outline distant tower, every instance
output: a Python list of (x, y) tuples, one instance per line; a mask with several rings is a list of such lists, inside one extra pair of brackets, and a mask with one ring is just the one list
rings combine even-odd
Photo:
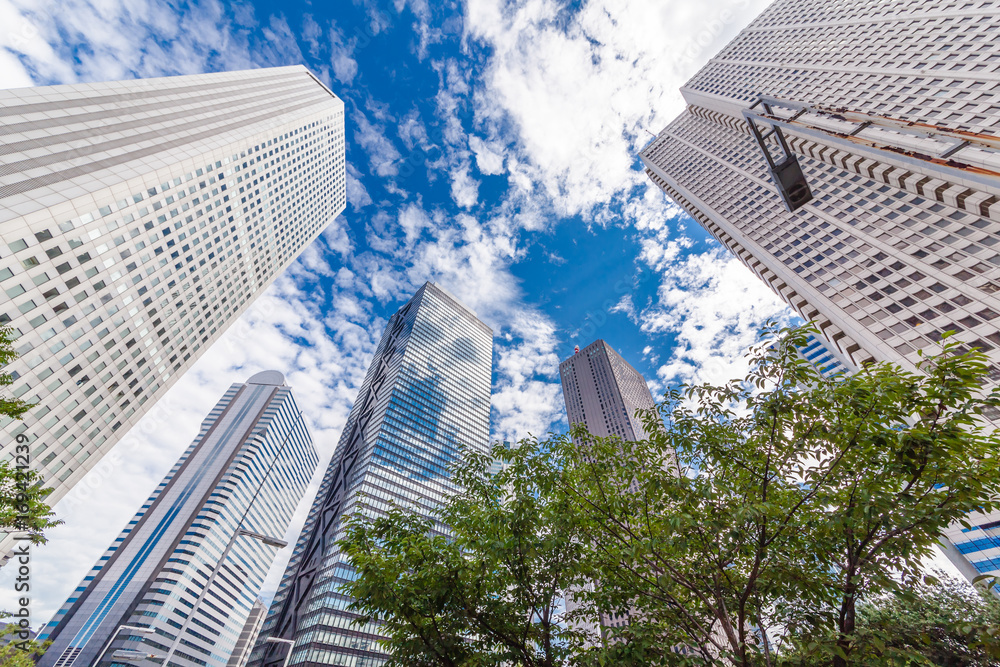
[[(564, 398), (569, 424), (584, 424), (590, 433), (598, 437), (617, 436), (626, 441), (647, 440), (648, 434), (642, 422), (636, 415), (636, 410), (646, 410), (655, 407), (655, 402), (644, 378), (601, 338), (582, 349), (576, 345), (573, 356), (563, 361), (559, 367)], [(620, 626), (628, 623), (629, 615), (602, 615), (601, 623), (605, 626)], [(566, 599), (567, 611), (573, 611), (578, 605), (569, 593)], [(592, 631), (598, 631), (597, 627), (585, 627)]]
[(635, 415), (637, 410), (654, 408), (655, 402), (644, 378), (603, 340), (599, 339), (581, 350), (577, 345), (573, 356), (561, 362), (559, 369), (569, 424), (583, 423), (596, 436), (616, 435), (625, 440), (634, 441), (647, 439), (647, 434), (641, 422)]
[[(448, 466), (459, 458), (461, 448), (488, 452), (493, 343), (491, 329), (447, 292), (428, 281), (390, 319), (306, 521), (251, 658), (250, 666), (280, 667), (291, 649), (290, 665), (376, 666), (389, 658), (375, 643), (380, 637), (377, 623), (360, 627), (350, 624), (358, 615), (345, 610), (351, 599), (336, 592), (337, 586), (347, 581), (353, 570), (335, 543), (343, 538), (343, 520), (362, 506), (377, 512), (389, 502), (433, 508), (454, 488), (448, 477)], [(265, 642), (269, 637), (293, 640), (295, 646)]]
[(255, 602), (237, 641), (226, 667), (246, 667), (263, 623), (267, 608), (259, 597)]
[[(995, 35), (1000, 34), (1000, 5), (993, 1), (972, 5), (941, 0), (871, 2), (867, 0), (776, 0), (680, 89), (688, 107), (640, 152), (648, 177), (793, 308), (818, 326), (828, 347), (857, 369), (868, 361), (889, 361), (914, 370), (921, 350), (933, 351), (945, 331), (958, 331), (955, 339), (985, 351), (991, 360), (989, 387), (1000, 381), (1000, 117), (1000, 74)], [(1000, 526), (1000, 512), (970, 515), (971, 532), (956, 524), (946, 531), (948, 556), (970, 580), (981, 573), (1000, 574), (1000, 545), (989, 535)], [(983, 414), (1000, 424), (1000, 411), (989, 407)]]
[[(12, 394), (39, 405), (18, 422), (0, 416), (0, 454), (9, 458), (18, 433), (29, 437), (31, 465), (54, 491), (47, 501), (55, 504), (71, 490), (345, 207), (344, 103), (303, 66), (184, 76), (0, 90), (0, 324), (12, 327), (19, 358), (4, 369), (15, 377)], [(14, 544), (10, 535), (0, 541), (0, 556)]]
[[(127, 663), (157, 667), (172, 647), (177, 647), (169, 662), (176, 667), (224, 666), (246, 623), (277, 550), (251, 537), (236, 534), (238, 529), (264, 536), (283, 535), (317, 465), (318, 456), (291, 391), (278, 371), (266, 371), (231, 386), (203, 423), (197, 437), (39, 637), (54, 642), (39, 662), (40, 667), (111, 667), (115, 650), (139, 650), (158, 656), (158, 660), (131, 660)], [(122, 625), (154, 630), (151, 635), (121, 629)], [(231, 542), (228, 558), (220, 564), (219, 558)]]

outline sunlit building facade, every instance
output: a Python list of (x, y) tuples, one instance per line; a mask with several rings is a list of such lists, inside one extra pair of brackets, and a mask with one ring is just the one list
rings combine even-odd
[[(986, 351), (992, 362), (990, 384), (1000, 381), (1000, 148), (1000, 57), (995, 46), (1000, 28), (1000, 1), (961, 3), (943, 0), (842, 1), (776, 0), (681, 89), (688, 108), (640, 152), (648, 177), (804, 318), (817, 324), (829, 349), (849, 367), (858, 368), (868, 361), (889, 361), (914, 369), (921, 351), (934, 352), (945, 331), (956, 331), (958, 340)], [(982, 572), (1000, 572), (1000, 542), (988, 536), (1000, 523), (1000, 514), (969, 517), (979, 527), (968, 533), (958, 525), (946, 533), (946, 550), (953, 561), (970, 579)], [(794, 159), (784, 160), (779, 133)], [(753, 134), (748, 117), (760, 131), (760, 142)]]
[[(351, 624), (357, 615), (345, 610), (351, 599), (337, 592), (337, 587), (351, 578), (353, 570), (335, 543), (343, 537), (344, 518), (356, 512), (379, 513), (392, 504), (430, 510), (455, 488), (449, 479), (449, 466), (459, 458), (461, 449), (488, 451), (492, 358), (492, 330), (453, 297), (433, 283), (426, 283), (389, 321), (276, 594), (250, 661), (251, 667), (281, 667), (291, 649), (290, 665), (361, 667), (375, 667), (384, 663), (387, 657), (376, 644), (380, 632), (376, 622), (360, 627)], [(294, 648), (265, 641), (270, 637), (293, 640)]]
[[(0, 324), (12, 328), (19, 358), (4, 369), (16, 379), (10, 389), (16, 397), (39, 404), (19, 422), (0, 416), (0, 455), (10, 458), (16, 435), (29, 437), (31, 464), (54, 490), (48, 502), (59, 502), (345, 207), (344, 104), (303, 66), (291, 67), (126, 81), (0, 90)], [(0, 541), (0, 554), (11, 548), (11, 536)]]
[[(283, 536), (319, 462), (307, 425), (281, 373), (267, 370), (232, 386), (203, 421), (199, 434), (40, 635), (54, 642), (39, 661), (40, 667), (111, 667), (116, 651), (139, 651), (156, 657), (126, 662), (147, 667), (168, 663), (177, 667), (227, 667), (278, 549), (237, 531), (247, 531), (262, 536)], [(121, 626), (152, 630), (148, 634), (125, 629)]]
[[(599, 437), (615, 436), (627, 441), (646, 440), (650, 436), (639, 412), (655, 408), (655, 401), (645, 379), (616, 351), (601, 338), (581, 349), (577, 348), (572, 356), (560, 363), (559, 369), (568, 422), (572, 425), (579, 424), (586, 426), (589, 433)], [(619, 627), (629, 622), (630, 614), (602, 614), (601, 623), (604, 627)], [(568, 594), (565, 601), (568, 613), (579, 607), (572, 594)], [(597, 633), (602, 630), (595, 625), (579, 623), (581, 629)]]

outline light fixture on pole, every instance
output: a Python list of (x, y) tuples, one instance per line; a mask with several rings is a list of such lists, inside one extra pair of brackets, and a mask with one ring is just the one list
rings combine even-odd
[(288, 667), (289, 662), (294, 645), (294, 641), (292, 640), (280, 638), (269, 637), (265, 639), (265, 642), (276, 643), (283, 643), (288, 644), (288, 650), (282, 667)]
[(137, 661), (148, 659), (152, 659), (160, 657), (158, 655), (136, 650), (116, 650), (111, 656), (116, 660), (120, 660), (128, 662)]
[(221, 568), (237, 538), (243, 536), (255, 539), (266, 545), (279, 548), (287, 547), (288, 543), (283, 540), (241, 528), (237, 528), (217, 562), (193, 606), (190, 613), (179, 630), (162, 664), (166, 667), (173, 655), (191, 619), (195, 614)]
[(107, 643), (101, 651), (97, 658), (93, 663), (95, 667), (99, 664), (105, 653), (117, 637), (120, 632), (125, 629), (141, 634), (155, 634), (155, 630), (151, 628), (146, 628), (127, 625), (120, 625), (109, 639)]

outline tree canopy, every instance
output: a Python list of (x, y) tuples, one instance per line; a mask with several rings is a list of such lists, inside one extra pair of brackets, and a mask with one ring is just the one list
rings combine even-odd
[[(32, 544), (40, 544), (46, 541), (43, 531), (62, 522), (54, 519), (54, 513), (45, 500), (53, 490), (40, 487), (43, 478), (32, 466), (29, 455), (30, 449), (28, 444), (31, 439), (28, 435), (22, 434), (15, 437), (13, 458), (8, 461), (0, 461), (0, 530), (26, 532)], [(34, 405), (14, 397), (0, 394), (0, 418), (20, 420)], [(12, 345), (12, 331), (8, 328), (0, 327), (0, 370), (17, 357)], [(0, 373), (0, 388), (9, 386), (14, 382), (10, 373)]]
[[(770, 330), (752, 353), (749, 375), (719, 386), (704, 384), (671, 389), (657, 408), (643, 415), (650, 438), (636, 443), (594, 436), (577, 424), (570, 434), (522, 441), (515, 449), (493, 448), (502, 472), (490, 475), (491, 459), (470, 453), (455, 474), (461, 490), (426, 520), (427, 509), (400, 508), (372, 520), (357, 516), (344, 544), (360, 575), (345, 591), (357, 598), (356, 608), (386, 624), (389, 650), (418, 652), (424, 661), (397, 657), (399, 665), (561, 664), (671, 665), (682, 664), (777, 665), (806, 660), (837, 666), (855, 663), (868, 647), (858, 628), (859, 605), (866, 600), (903, 593), (923, 576), (921, 562), (932, 553), (941, 530), (973, 510), (991, 510), (1000, 490), (996, 434), (981, 418), (982, 409), (999, 403), (997, 393), (984, 396), (980, 389), (988, 368), (985, 355), (948, 342), (915, 373), (889, 364), (875, 364), (850, 375), (827, 379), (797, 352), (809, 330)], [(629, 621), (605, 628), (603, 639), (581, 629), (612, 613)], [(558, 619), (556, 592), (572, 591), (577, 608)], [(424, 636), (429, 624), (435, 643), (451, 662), (438, 661)]]

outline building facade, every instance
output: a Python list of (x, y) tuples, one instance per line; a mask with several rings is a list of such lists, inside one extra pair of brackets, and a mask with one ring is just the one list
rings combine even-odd
[[(54, 642), (39, 662), (40, 667), (111, 667), (115, 652), (138, 650), (157, 657), (128, 663), (151, 666), (165, 664), (187, 667), (225, 667), (238, 643), (277, 549), (239, 531), (248, 531), (258, 535), (282, 537), (319, 461), (306, 424), (281, 373), (267, 370), (231, 387), (202, 423), (200, 433), (40, 635)], [(120, 631), (123, 625), (153, 632)]]
[[(776, 0), (681, 89), (688, 108), (640, 152), (649, 178), (806, 319), (816, 323), (830, 348), (856, 368), (869, 361), (891, 361), (915, 369), (918, 350), (934, 351), (944, 331), (958, 331), (957, 339), (987, 351), (993, 363), (990, 382), (1000, 381), (1000, 152), (1000, 59), (994, 40), (1000, 28), (1000, 1), (957, 3), (950, 0), (842, 0)], [(1000, 557), (1000, 544), (981, 549), (957, 526), (947, 534), (949, 556), (968, 577), (1000, 570), (990, 558)], [(783, 199), (772, 176), (790, 164), (785, 160), (769, 171), (764, 152), (781, 157), (779, 135), (762, 136), (777, 126), (803, 176)], [(970, 517), (979, 527), (1000, 525), (1000, 514)], [(762, 132), (759, 144), (748, 123), (748, 113)]]
[[(389, 321), (273, 601), (250, 661), (252, 667), (281, 667), (290, 649), (290, 665), (335, 665), (343, 667), (378, 667), (388, 658), (375, 644), (380, 635), (376, 622), (360, 627), (351, 624), (357, 615), (345, 609), (352, 600), (336, 590), (352, 576), (351, 567), (335, 543), (343, 537), (344, 518), (358, 511), (377, 513), (389, 509), (390, 503), (431, 510), (454, 488), (449, 479), (449, 465), (459, 457), (461, 448), (488, 452), (492, 361), (492, 330), (444, 290), (427, 282)], [(294, 647), (265, 641), (270, 637), (294, 641)]]
[(815, 367), (823, 378), (831, 378), (846, 373), (851, 373), (856, 371), (836, 353), (830, 349), (831, 345), (818, 336), (811, 333), (807, 336), (806, 344), (797, 348), (798, 353)]
[(649, 410), (656, 404), (644, 378), (601, 338), (560, 363), (559, 369), (568, 422), (572, 425), (577, 423), (584, 424), (593, 435), (604, 437), (615, 435), (627, 441), (644, 440), (649, 436), (640, 419), (636, 417), (636, 410)]
[(264, 620), (268, 608), (259, 597), (254, 603), (246, 622), (241, 632), (226, 667), (245, 667), (249, 660), (251, 652), (255, 644)]
[[(99, 461), (277, 276), (345, 207), (344, 119), (342, 102), (302, 66), (129, 81), (0, 90), (0, 324), (13, 328), (19, 358), (6, 369), (16, 378), (10, 389), (15, 396), (39, 404), (19, 422), (0, 417), (0, 455), (10, 458), (15, 435), (29, 437), (31, 466), (40, 471), (53, 491), (48, 502), (56, 503)], [(0, 540), (0, 553), (8, 550), (12, 539)]]
[[(569, 425), (584, 424), (592, 435), (602, 437), (616, 436), (627, 441), (647, 440), (649, 434), (636, 411), (654, 409), (655, 401), (643, 376), (601, 338), (582, 349), (577, 348), (573, 356), (561, 362), (559, 368), (563, 394)], [(630, 614), (618, 615), (601, 615), (601, 625), (619, 627), (628, 623)], [(579, 607), (571, 593), (565, 599), (567, 612), (573, 611)], [(598, 634), (603, 630), (595, 625), (580, 624), (580, 629)]]

